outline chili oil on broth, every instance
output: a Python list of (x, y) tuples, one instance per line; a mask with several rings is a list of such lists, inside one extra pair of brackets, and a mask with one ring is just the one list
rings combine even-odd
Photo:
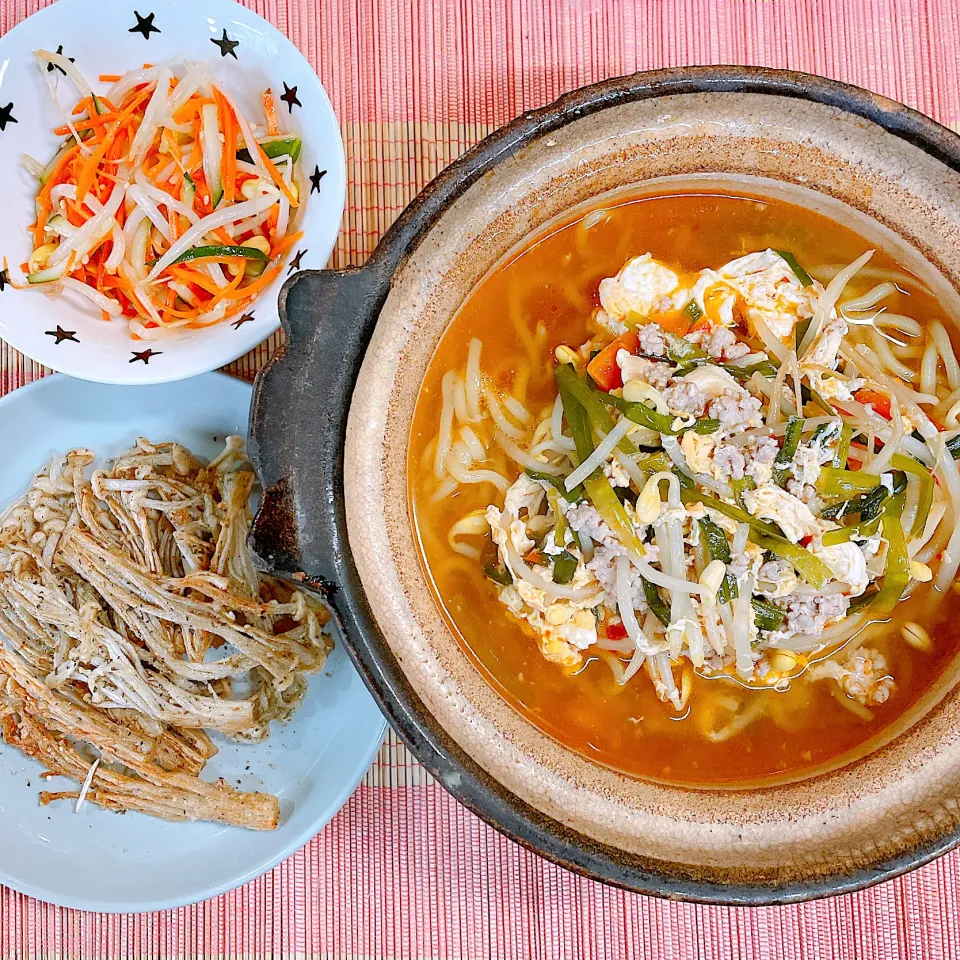
[[(898, 606), (891, 625), (869, 641), (885, 658), (897, 685), (891, 697), (865, 714), (851, 708), (835, 684), (795, 676), (787, 690), (752, 689), (726, 676), (703, 677), (687, 667), (692, 690), (682, 715), (660, 700), (644, 671), (621, 687), (607, 664), (587, 650), (582, 667), (572, 674), (544, 659), (530, 629), (510, 617), (478, 561), (451, 550), (449, 529), (464, 516), (503, 498), (491, 483), (462, 484), (445, 498), (435, 500), (436, 478), (432, 470), (445, 372), (463, 369), (472, 337), (483, 341), (483, 372), (495, 394), (517, 396), (536, 418), (555, 401), (554, 350), (560, 344), (577, 345), (590, 338), (599, 280), (616, 275), (629, 258), (648, 252), (677, 271), (695, 272), (765, 248), (791, 250), (813, 273), (849, 263), (871, 246), (855, 232), (822, 215), (784, 201), (698, 192), (632, 198), (602, 211), (578, 210), (571, 220), (555, 224), (503, 259), (472, 291), (443, 336), (430, 363), (416, 407), (409, 446), (409, 489), (411, 512), (425, 570), (446, 621), (473, 662), (513, 707), (548, 735), (587, 758), (634, 776), (691, 786), (743, 786), (807, 775), (860, 753), (931, 688), (960, 648), (960, 598), (954, 589), (940, 595), (924, 584)], [(936, 300), (906, 279), (887, 301), (887, 309), (923, 321), (950, 324)], [(904, 271), (894, 259), (878, 248), (864, 277), (847, 291), (859, 293), (872, 286), (879, 271)], [(935, 639), (931, 650), (921, 651), (901, 640), (900, 624), (919, 621)], [(490, 442), (487, 464), (513, 481), (521, 469)], [(738, 733), (726, 735), (733, 718), (745, 714), (755, 718)]]

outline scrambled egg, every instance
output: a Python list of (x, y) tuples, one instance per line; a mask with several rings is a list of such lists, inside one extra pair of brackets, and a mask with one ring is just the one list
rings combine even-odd
[(821, 533), (820, 523), (814, 516), (807, 505), (786, 491), (771, 483), (762, 485), (753, 491), (747, 491), (744, 495), (744, 502), (748, 511), (752, 516), (777, 523), (791, 542), (796, 543), (808, 536), (815, 537)]
[[(737, 292), (745, 306), (748, 319), (754, 322), (762, 320), (776, 337), (786, 341), (793, 337), (798, 320), (813, 317), (818, 296), (822, 289), (818, 283), (805, 289), (785, 260), (772, 250), (768, 249), (739, 258), (728, 263), (712, 274), (713, 283), (725, 285)], [(708, 283), (703, 289), (710, 289)], [(709, 273), (705, 270), (701, 276)]]
[(680, 445), (688, 466), (693, 472), (701, 474), (712, 475), (714, 468), (712, 457), (719, 436), (719, 432), (707, 435), (700, 435), (689, 429), (683, 434)]
[[(535, 632), (544, 658), (567, 668), (576, 668), (582, 661), (581, 651), (597, 641), (596, 620), (591, 610), (603, 597), (603, 590), (583, 563), (579, 564), (569, 588), (579, 590), (595, 587), (596, 593), (581, 600), (555, 598), (520, 577), (509, 561), (508, 549), (522, 556), (535, 546), (524, 520), (518, 514), (523, 510), (536, 512), (544, 496), (542, 485), (521, 474), (507, 491), (502, 512), (494, 504), (488, 507), (485, 515), (502, 560), (515, 582), (500, 589), (500, 599), (515, 616), (530, 625)], [(544, 541), (544, 551), (550, 553), (560, 552), (551, 532)], [(550, 571), (544, 570), (540, 573), (546, 580), (550, 580)]]
[(664, 299), (676, 291), (680, 284), (678, 276), (671, 270), (653, 259), (651, 254), (647, 253), (628, 262), (616, 277), (603, 279), (599, 285), (599, 295), (602, 309), (598, 314), (598, 321), (619, 333), (626, 329), (622, 321), (631, 311), (647, 316), (671, 308), (672, 302), (664, 303)]
[(838, 352), (848, 328), (842, 317), (831, 316), (826, 322), (803, 359), (800, 372), (807, 375), (811, 386), (825, 398), (843, 401), (853, 399), (853, 391), (859, 388), (863, 381), (848, 383), (837, 377), (824, 376), (822, 368), (836, 369), (838, 362)]
[(864, 555), (860, 548), (853, 541), (829, 546), (812, 545), (811, 550), (831, 571), (835, 579), (850, 586), (849, 591), (844, 591), (848, 596), (855, 597), (864, 593), (870, 581)]

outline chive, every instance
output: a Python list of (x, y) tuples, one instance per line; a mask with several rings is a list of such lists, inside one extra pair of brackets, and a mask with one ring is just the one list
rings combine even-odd
[(564, 551), (553, 559), (553, 567), (552, 571), (554, 583), (564, 585), (568, 584), (573, 580), (578, 564), (577, 558), (568, 552)]
[(670, 611), (655, 585), (641, 576), (645, 598), (649, 608), (665, 627), (669, 627), (670, 623)]
[(695, 299), (691, 299), (683, 309), (683, 313), (685, 314), (694, 322), (698, 321), (703, 315), (703, 311)]
[(699, 435), (706, 435), (714, 433), (721, 428), (719, 419), (711, 418), (704, 418), (696, 421), (694, 425), (688, 429)]
[(800, 347), (813, 319), (811, 317), (803, 320), (799, 321), (795, 329), (795, 350), (799, 356)]
[(730, 545), (723, 531), (710, 517), (698, 518), (698, 523), (705, 537), (708, 554), (711, 560), (720, 560), (726, 563), (730, 563), (731, 559)]
[(814, 282), (812, 278), (803, 268), (799, 263), (794, 254), (788, 251), (777, 250), (776, 253), (786, 262), (801, 284), (805, 288), (811, 286)]
[[(706, 540), (707, 552), (711, 560), (720, 560), (726, 564), (731, 562), (731, 554), (730, 545), (724, 533), (716, 523), (709, 517), (702, 517), (698, 522)], [(717, 598), (720, 603), (727, 603), (737, 596), (737, 580), (730, 572), (726, 572), (717, 593)]]
[(603, 394), (603, 401), (618, 409), (631, 421), (665, 435), (674, 436), (681, 431), (673, 428), (673, 423), (677, 418), (668, 414), (663, 414), (643, 402), (630, 402), (608, 394)]
[(890, 499), (885, 506), (881, 522), (884, 536), (888, 543), (887, 558), (882, 584), (875, 600), (875, 612), (882, 616), (891, 613), (901, 597), (909, 582), (909, 559), (901, 519), (905, 496), (901, 494)]
[(933, 476), (925, 466), (912, 458), (901, 454), (894, 454), (891, 460), (891, 465), (902, 471), (916, 476), (919, 482), (919, 493), (917, 511), (910, 533), (911, 538), (916, 538), (922, 534), (932, 505), (935, 485)]
[(756, 489), (756, 484), (752, 477), (745, 475), (742, 479), (738, 480), (732, 477), (728, 480), (733, 491), (736, 502), (740, 508), (745, 509), (743, 494), (747, 491)]
[(853, 429), (849, 424), (844, 424), (841, 429), (840, 436), (834, 455), (833, 462), (833, 467), (846, 470), (850, 447), (853, 436)]
[(737, 521), (747, 523), (755, 534), (778, 539), (784, 538), (780, 528), (772, 524), (758, 520), (742, 509), (717, 498), (694, 489), (688, 489), (681, 486), (681, 498), (684, 503), (699, 502), (705, 506)]
[(774, 461), (774, 469), (773, 473), (775, 481), (780, 487), (784, 486), (788, 476), (790, 465), (798, 448), (803, 430), (804, 421), (802, 417), (790, 417), (787, 422), (785, 433), (784, 442)]
[(785, 611), (779, 607), (755, 596), (750, 599), (754, 614), (754, 622), (759, 630), (769, 632), (777, 630), (781, 625), (785, 617)]
[(554, 542), (559, 547), (563, 547), (566, 533), (569, 528), (568, 522), (559, 505), (559, 494), (558, 490), (554, 488), (550, 488), (547, 492), (548, 503), (554, 514), (555, 519), (554, 534)]
[(817, 479), (816, 486), (819, 491), (827, 496), (841, 496), (847, 494), (867, 492), (877, 487), (880, 483), (880, 477), (863, 471), (853, 471), (831, 467), (823, 467)]
[(763, 360), (749, 365), (746, 367), (741, 367), (734, 364), (723, 365), (726, 370), (733, 376), (739, 380), (743, 381), (748, 379), (755, 373), (759, 373), (763, 376), (772, 379), (776, 377), (778, 370), (777, 366), (768, 360)]
[[(555, 375), (558, 386), (566, 390), (583, 408), (591, 424), (600, 432), (607, 433), (614, 427), (614, 420), (603, 404), (601, 398), (607, 395), (600, 392), (592, 390), (585, 382), (579, 379), (572, 364), (561, 364), (556, 368)], [(638, 453), (638, 448), (625, 436), (618, 444), (618, 448), (624, 453), (630, 455)]]
[(483, 567), (483, 572), (486, 577), (494, 582), (504, 586), (510, 586), (513, 582), (511, 575), (507, 569), (489, 565)]
[(810, 551), (781, 537), (758, 536), (754, 538), (757, 545), (791, 564), (802, 579), (819, 590), (833, 575), (830, 569)]
[(957, 435), (952, 437), (946, 441), (947, 450), (950, 452), (953, 459), (960, 459), (960, 434)]
[(548, 483), (556, 489), (568, 502), (573, 503), (579, 502), (583, 499), (584, 495), (582, 486), (578, 486), (569, 491), (566, 490), (564, 483), (563, 478), (550, 474), (526, 468), (524, 472), (531, 479)]
[(594, 444), (591, 436), (589, 420), (586, 411), (565, 385), (560, 376), (560, 367), (556, 375), (563, 411), (576, 447), (577, 465), (587, 459), (594, 450)]
[(872, 603), (876, 598), (879, 591), (876, 589), (866, 591), (861, 595), (851, 600), (847, 612), (847, 616), (852, 615), (864, 609)]
[(706, 352), (687, 340), (668, 331), (663, 331), (667, 347), (667, 357), (675, 365), (685, 372), (697, 366), (715, 362)]
[(889, 495), (887, 488), (881, 484), (876, 487), (866, 495), (834, 504), (823, 509), (820, 514), (821, 518), (838, 520), (846, 516), (859, 515), (862, 521), (869, 521), (879, 516), (883, 503)]

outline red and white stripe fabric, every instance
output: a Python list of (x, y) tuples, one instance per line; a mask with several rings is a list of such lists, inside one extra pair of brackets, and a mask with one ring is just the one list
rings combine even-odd
[[(960, 957), (960, 854), (949, 855), (919, 871), (860, 894), (792, 907), (749, 910), (667, 903), (624, 893), (573, 876), (505, 840), (451, 800), (392, 735), (365, 781), (331, 825), (289, 861), (243, 889), (189, 909), (136, 917), (83, 914), (48, 906), (0, 889), (0, 958), (252, 957), (455, 958), (470, 960), (655, 957), (670, 960), (749, 958), (848, 960)], [(289, 35), (318, 70), (341, 121), (349, 181), (344, 227), (332, 261), (335, 266), (363, 262), (386, 227), (424, 184), (472, 143), (521, 112), (586, 83), (633, 71), (686, 64), (747, 63), (815, 72), (860, 85), (908, 104), (955, 128), (960, 124), (960, 0), (449, 0), (244, 0)], [(11, 391), (45, 372), (5, 345), (0, 345), (0, 393)], [(37, 9), (37, 0), (0, 0), (0, 34)], [(270, 351), (269, 342), (231, 368), (250, 378)]]

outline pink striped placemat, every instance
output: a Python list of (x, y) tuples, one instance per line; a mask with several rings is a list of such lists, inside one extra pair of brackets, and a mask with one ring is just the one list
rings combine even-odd
[[(4, 957), (201, 957), (528, 958), (850, 958), (960, 958), (960, 854), (952, 854), (903, 878), (855, 895), (793, 907), (744, 910), (669, 903), (623, 893), (566, 873), (500, 837), (444, 793), (392, 734), (360, 788), (328, 828), (274, 872), (233, 893), (191, 908), (136, 917), (84, 914), (47, 906), (0, 887), (0, 954)], [(608, 0), (245, 0), (295, 42), (318, 70), (341, 121), (349, 181), (344, 227), (332, 260), (336, 266), (362, 262), (388, 225), (424, 184), (468, 146), (524, 110), (544, 104), (566, 90), (614, 75), (682, 64), (749, 63), (808, 71), (855, 83), (910, 105), (957, 129), (960, 124), (960, 1), (952, 0)], [(0, 394), (46, 372), (3, 344), (0, 348)], [(43, 4), (35, 0), (0, 0), (0, 35)], [(250, 378), (272, 347), (268, 342), (230, 368)]]

